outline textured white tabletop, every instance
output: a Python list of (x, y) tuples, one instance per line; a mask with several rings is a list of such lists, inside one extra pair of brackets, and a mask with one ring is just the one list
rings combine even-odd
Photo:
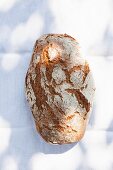
[[(18, 0), (0, 0), (0, 170), (78, 170), (113, 170), (113, 28), (112, 1), (108, 0), (83, 0), (85, 1), (71, 0), (25, 0), (24, 1)], [(32, 115), (24, 95), (24, 87), (25, 75), (30, 61), (33, 45), (35, 41), (41, 34), (50, 32), (66, 33), (76, 37), (80, 43), (84, 54), (89, 62), (94, 76), (96, 88), (95, 100), (93, 109), (87, 129), (83, 139), (79, 142), (75, 144), (61, 145), (50, 145), (43, 141), (36, 131)]]

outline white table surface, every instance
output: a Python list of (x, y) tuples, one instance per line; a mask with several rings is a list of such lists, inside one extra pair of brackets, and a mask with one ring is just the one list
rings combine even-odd
[(93, 110), (87, 130), (84, 137), (81, 141), (76, 144), (60, 145), (51, 145), (46, 143), (42, 139), (37, 133), (35, 128), (33, 119), (32, 115), (25, 98), (24, 91), (24, 86), (25, 76), (29, 63), (31, 57), (31, 53), (1, 53), (0, 56), (0, 170), (54, 170), (94, 170), (113, 170), (113, 106), (112, 102), (113, 90), (113, 57), (103, 57), (99, 56), (91, 57), (87, 57), (94, 75), (96, 87), (96, 92), (94, 106)]
[[(113, 170), (113, 7), (113, 0), (107, 0), (48, 0), (0, 0), (0, 170)], [(36, 39), (43, 33), (52, 33), (66, 33), (73, 36), (79, 40), (84, 56), (89, 56), (87, 58), (93, 72), (96, 88), (95, 100), (93, 109), (87, 129), (83, 139), (76, 144), (62, 145), (63, 146), (55, 145), (50, 145), (43, 141), (36, 131), (32, 115), (25, 98), (24, 91), (24, 80), (31, 56), (33, 46)]]

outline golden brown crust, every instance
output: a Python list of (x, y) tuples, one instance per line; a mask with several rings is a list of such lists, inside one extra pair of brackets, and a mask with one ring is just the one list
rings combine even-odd
[(32, 57), (29, 68), (26, 75), (25, 85), (26, 89), (26, 96), (32, 111), (36, 124), (36, 128), (39, 133), (47, 142), (55, 144), (59, 144), (70, 143), (78, 141), (83, 137), (85, 130), (88, 118), (88, 116), (92, 106), (92, 99), (94, 91), (94, 84), (91, 84), (92, 78), (89, 67), (85, 60), (80, 57), (79, 48), (77, 41), (72, 37), (66, 34), (49, 34), (41, 37), (36, 41)]

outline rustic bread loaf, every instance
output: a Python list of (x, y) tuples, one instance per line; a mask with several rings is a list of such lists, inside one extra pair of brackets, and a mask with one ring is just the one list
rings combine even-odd
[(94, 84), (91, 72), (88, 63), (80, 55), (78, 42), (70, 36), (66, 34), (50, 34), (42, 36), (36, 41), (32, 57), (29, 68), (26, 75), (25, 87), (26, 95), (28, 101), (34, 117), (37, 131), (38, 131), (45, 141), (55, 144), (59, 144), (70, 143), (78, 141), (83, 137), (85, 131), (92, 105), (95, 88), (94, 89)]

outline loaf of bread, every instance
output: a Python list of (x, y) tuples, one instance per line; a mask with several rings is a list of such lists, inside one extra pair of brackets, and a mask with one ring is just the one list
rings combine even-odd
[(62, 144), (76, 142), (82, 138), (84, 134), (91, 110), (93, 102), (94, 91), (95, 91), (94, 83), (90, 69), (88, 64), (86, 60), (81, 57), (79, 50), (79, 45), (77, 41), (72, 37), (66, 34), (48, 34), (42, 36), (36, 41), (30, 64), (26, 76), (25, 85), (25, 89), (26, 97), (30, 106), (35, 122), (37, 130), (44, 140), (50, 143), (55, 144)]

